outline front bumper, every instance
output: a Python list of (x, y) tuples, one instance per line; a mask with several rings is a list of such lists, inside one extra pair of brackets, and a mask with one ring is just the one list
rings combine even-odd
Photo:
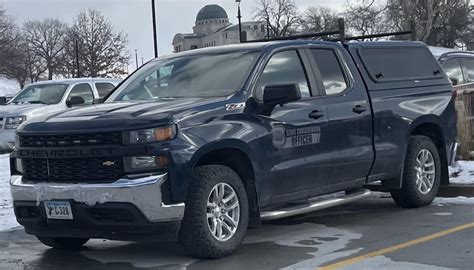
[[(21, 176), (12, 176), (10, 183), (15, 212), (18, 222), (25, 226), (27, 232), (38, 236), (61, 237), (77, 237), (94, 238), (121, 239), (129, 239), (128, 235), (149, 234), (160, 234), (159, 230), (166, 226), (166, 234), (170, 231), (168, 225), (175, 230), (180, 229), (178, 225), (184, 215), (184, 204), (166, 205), (162, 202), (161, 187), (167, 179), (167, 174), (163, 174), (133, 179), (121, 179), (111, 184), (77, 184), (43, 183), (34, 184), (24, 183)], [(73, 213), (73, 220), (47, 220), (42, 202), (52, 200), (70, 201)]]

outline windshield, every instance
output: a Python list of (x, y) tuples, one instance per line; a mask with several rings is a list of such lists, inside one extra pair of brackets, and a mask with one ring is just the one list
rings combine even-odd
[(68, 87), (68, 84), (45, 84), (43, 85), (31, 85), (23, 89), (10, 103), (15, 104), (25, 104), (23, 103), (30, 104), (56, 104), (60, 102), (65, 92)]
[(240, 88), (251, 68), (258, 54), (255, 52), (243, 51), (245, 52), (238, 52), (215, 54), (198, 55), (165, 59), (150, 62), (140, 70), (134, 74), (108, 98), (108, 102), (114, 101), (137, 100), (150, 100), (166, 98), (193, 97), (221, 97), (230, 95)]

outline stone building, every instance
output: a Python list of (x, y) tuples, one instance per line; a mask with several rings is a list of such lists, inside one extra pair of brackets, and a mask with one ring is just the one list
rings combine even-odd
[[(193, 28), (193, 33), (179, 33), (174, 36), (173, 43), (174, 52), (177, 52), (207, 47), (239, 43), (239, 25), (230, 23), (226, 11), (218, 5), (205, 5), (197, 14), (195, 25)], [(244, 32), (248, 40), (260, 39), (266, 37), (266, 27), (264, 23), (258, 22), (242, 22), (242, 32)]]

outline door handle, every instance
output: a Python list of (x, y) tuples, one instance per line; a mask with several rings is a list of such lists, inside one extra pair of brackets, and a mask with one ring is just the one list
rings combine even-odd
[(324, 113), (320, 111), (316, 110), (312, 111), (311, 114), (310, 112), (308, 116), (309, 118), (318, 119), (324, 116)]
[(353, 107), (353, 112), (359, 114), (360, 114), (366, 111), (367, 109), (368, 108), (364, 105), (355, 105), (357, 106)]

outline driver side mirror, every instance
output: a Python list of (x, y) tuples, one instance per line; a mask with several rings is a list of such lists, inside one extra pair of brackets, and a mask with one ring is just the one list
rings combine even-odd
[(459, 84), (459, 83), (458, 79), (453, 77), (448, 78), (450, 79), (454, 87), (455, 86)]
[(82, 97), (78, 96), (73, 96), (68, 100), (66, 101), (66, 105), (69, 107), (71, 107), (84, 104), (85, 102), (85, 101)]
[(273, 104), (277, 105), (278, 104), (282, 105), (287, 103), (301, 99), (301, 92), (297, 84), (289, 84), (285, 85), (272, 85), (264, 87), (263, 98), (263, 102), (266, 104)]

